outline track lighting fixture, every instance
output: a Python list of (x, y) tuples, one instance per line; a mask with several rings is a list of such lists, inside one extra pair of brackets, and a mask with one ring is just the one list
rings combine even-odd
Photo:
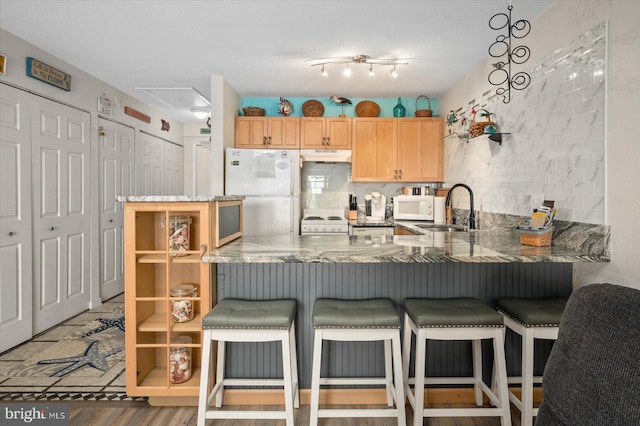
[(322, 78), (327, 78), (328, 76), (328, 74), (326, 70), (325, 69), (324, 65), (323, 63), (321, 70), (321, 74)]
[(373, 69), (373, 65), (382, 66), (389, 66), (394, 68), (391, 71), (391, 75), (394, 79), (398, 77), (397, 66), (400, 65), (408, 65), (405, 59), (372, 58), (366, 55), (358, 55), (350, 57), (341, 57), (327, 58), (312, 60), (311, 66), (321, 66), (321, 76), (326, 79), (328, 76), (325, 66), (333, 64), (345, 65), (343, 72), (344, 77), (351, 77), (352, 71), (349, 64), (369, 64), (368, 74), (369, 78), (375, 78), (375, 73)]

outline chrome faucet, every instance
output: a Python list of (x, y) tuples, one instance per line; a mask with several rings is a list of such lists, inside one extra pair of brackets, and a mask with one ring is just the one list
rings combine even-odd
[(469, 186), (465, 184), (459, 183), (452, 186), (447, 195), (445, 202), (445, 209), (449, 207), (451, 203), (451, 195), (454, 189), (458, 187), (462, 187), (466, 189), (469, 193), (470, 199), (470, 207), (469, 224), (468, 229), (476, 229), (475, 224), (474, 199), (473, 192)]

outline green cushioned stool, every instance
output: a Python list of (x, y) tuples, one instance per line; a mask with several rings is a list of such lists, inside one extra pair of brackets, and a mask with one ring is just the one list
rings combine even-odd
[[(397, 417), (398, 426), (405, 426), (405, 400), (402, 373), (400, 334), (401, 320), (390, 299), (347, 300), (327, 299), (316, 299), (313, 306), (312, 320), (314, 332), (310, 419), (310, 426), (317, 426), (319, 417)], [(385, 377), (377, 378), (336, 378), (320, 377), (323, 340), (342, 341), (384, 341)], [(319, 409), (320, 385), (385, 385), (388, 406), (393, 407), (395, 401), (395, 408), (379, 408)]]
[[(403, 372), (405, 392), (414, 411), (414, 426), (422, 426), (424, 417), (501, 417), (501, 425), (511, 425), (504, 349), (503, 320), (501, 315), (478, 299), (470, 298), (456, 298), (454, 299), (405, 299), (404, 303)], [(473, 377), (426, 377), (426, 343), (428, 339), (435, 340), (472, 340), (473, 360)], [(473, 384), (477, 408), (430, 408), (424, 405), (425, 395), (425, 385), (442, 385)], [(493, 339), (494, 363), (493, 369), (495, 381), (493, 390), (482, 381), (482, 356), (481, 339)], [(412, 333), (416, 335), (415, 372), (413, 379), (409, 377), (412, 343)], [(494, 407), (483, 407), (483, 391), (489, 398)], [(414, 383), (414, 391), (410, 390)]]
[[(294, 409), (299, 407), (298, 377), (295, 332), (296, 300), (286, 300), (256, 301), (232, 299), (222, 299), (202, 320), (202, 327), (204, 331), (201, 370), (202, 368), (199, 396), (197, 422), (198, 426), (204, 426), (206, 419), (285, 419), (287, 426), (294, 426)], [(280, 341), (282, 345), (283, 379), (230, 379), (225, 377), (225, 352), (226, 342), (268, 342)], [(280, 386), (284, 388), (285, 411), (227, 410), (210, 409), (210, 404), (215, 396), (215, 407), (222, 407), (224, 386)], [(216, 377), (215, 385), (210, 392), (209, 371), (211, 362), (211, 347), (214, 340), (218, 342)]]
[(533, 425), (533, 417), (537, 416), (538, 408), (533, 408), (533, 397), (534, 383), (542, 383), (542, 377), (533, 375), (534, 339), (557, 340), (560, 321), (567, 302), (568, 298), (528, 299), (501, 298), (497, 302), (497, 309), (504, 317), (505, 326), (522, 337), (522, 361), (521, 377), (515, 377), (509, 378), (509, 383), (521, 383), (521, 398), (517, 397), (513, 392), (509, 392), (510, 399), (521, 412), (521, 426), (529, 426)]

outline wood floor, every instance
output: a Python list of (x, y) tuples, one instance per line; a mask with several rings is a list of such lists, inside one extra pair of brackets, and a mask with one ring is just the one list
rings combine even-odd
[[(97, 425), (125, 426), (187, 426), (196, 425), (196, 407), (153, 407), (144, 402), (106, 402), (102, 401), (92, 402), (85, 401), (69, 403), (70, 426), (80, 425), (85, 426)], [(497, 418), (481, 418), (432, 418), (423, 423), (429, 426), (499, 426), (501, 421)], [(319, 426), (367, 426), (371, 425), (390, 426), (397, 426), (395, 418), (387, 419), (380, 418), (368, 419), (348, 418), (350, 419), (320, 419)], [(207, 426), (281, 426), (285, 424), (284, 420), (207, 420)], [(296, 425), (309, 425), (309, 405), (303, 405), (300, 409), (296, 409), (295, 418)], [(519, 411), (512, 406), (512, 426), (520, 426)], [(407, 424), (411, 424), (413, 417), (411, 412), (407, 408)], [(270, 409), (267, 407), (254, 407), (258, 409)]]

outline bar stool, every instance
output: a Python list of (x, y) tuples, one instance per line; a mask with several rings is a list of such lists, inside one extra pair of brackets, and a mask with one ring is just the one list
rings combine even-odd
[(533, 417), (537, 416), (538, 408), (533, 408), (533, 395), (534, 383), (542, 383), (542, 376), (533, 377), (534, 345), (534, 339), (540, 339), (557, 340), (560, 320), (568, 299), (564, 298), (542, 299), (524, 299), (502, 298), (497, 300), (497, 309), (504, 316), (504, 325), (522, 337), (522, 361), (521, 378), (509, 378), (509, 383), (521, 383), (522, 394), (520, 400), (514, 393), (509, 390), (509, 398), (521, 412), (521, 426), (529, 426), (533, 425)]
[[(299, 408), (298, 375), (295, 336), (295, 326), (296, 300), (255, 301), (232, 299), (223, 299), (202, 319), (202, 326), (204, 330), (201, 375), (197, 419), (198, 426), (204, 426), (206, 419), (286, 419), (286, 426), (294, 426), (294, 407)], [(225, 377), (225, 350), (226, 342), (268, 342), (270, 341), (280, 341), (282, 345), (283, 371), (283, 379), (234, 379)], [(215, 406), (219, 409), (222, 405), (224, 386), (284, 386), (285, 411), (227, 410), (208, 409), (215, 395)], [(212, 343), (214, 339), (218, 341), (216, 376), (216, 384), (209, 394), (209, 375)]]
[[(314, 329), (314, 338), (310, 419), (310, 426), (316, 426), (320, 417), (397, 417), (398, 425), (405, 426), (405, 400), (402, 377), (400, 334), (401, 319), (389, 299), (348, 300), (316, 299), (313, 308), (312, 321)], [(385, 378), (320, 378), (322, 346), (324, 340), (341, 341), (384, 341), (385, 367)], [(390, 408), (395, 404), (396, 408), (392, 409), (357, 408), (353, 409), (319, 409), (319, 394), (321, 385), (373, 385), (384, 384), (387, 392), (387, 403)]]
[[(403, 342), (403, 373), (406, 388), (405, 392), (414, 411), (414, 426), (422, 426), (424, 417), (501, 417), (501, 425), (511, 425), (503, 337), (504, 324), (499, 314), (481, 301), (473, 298), (458, 298), (456, 299), (405, 299), (404, 333)], [(445, 377), (425, 378), (426, 344), (427, 339), (436, 340), (472, 340), (474, 377)], [(479, 407), (483, 405), (483, 391), (495, 407), (481, 408), (424, 408), (424, 384), (474, 384), (475, 403)], [(482, 381), (482, 360), (481, 339), (493, 339), (494, 361), (493, 369), (496, 373), (496, 393)], [(412, 333), (416, 335), (415, 370), (415, 386), (412, 394), (409, 384), (409, 369)]]

